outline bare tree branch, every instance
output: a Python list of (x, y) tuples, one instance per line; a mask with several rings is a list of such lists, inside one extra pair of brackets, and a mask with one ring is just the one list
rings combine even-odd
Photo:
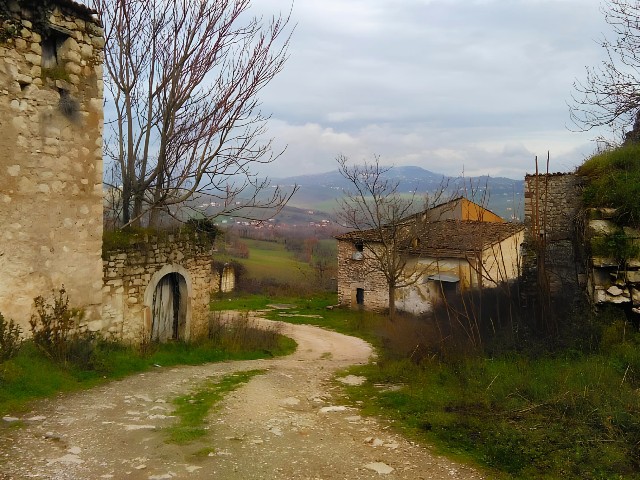
[(606, 57), (598, 67), (586, 67), (586, 75), (584, 80), (575, 80), (574, 85), (575, 92), (569, 105), (571, 120), (579, 131), (588, 131), (598, 127), (606, 126), (618, 134), (636, 122), (640, 128), (639, 117), (640, 105), (640, 4), (636, 0), (604, 0), (602, 10), (606, 21), (613, 33), (612, 40), (603, 36), (599, 43), (606, 53)]
[(124, 224), (135, 223), (147, 215), (151, 226), (157, 224), (160, 213), (200, 195), (223, 196), (225, 205), (233, 205), (233, 211), (245, 209), (281, 209), (295, 191), (285, 192), (278, 188), (272, 190), (268, 181), (258, 179), (254, 167), (275, 161), (280, 154), (272, 152), (270, 140), (263, 140), (269, 116), (260, 112), (258, 94), (283, 69), (292, 30), (289, 26), (290, 16), (279, 16), (266, 20), (250, 15), (251, 0), (93, 0), (105, 27), (106, 46), (105, 50), (106, 84), (111, 94), (109, 98), (115, 118), (107, 124), (109, 131), (105, 153), (117, 167), (122, 183), (122, 220)]
[(424, 212), (440, 202), (445, 194), (446, 184), (442, 184), (434, 194), (421, 199), (416, 196), (415, 190), (408, 196), (399, 194), (399, 182), (389, 180), (385, 175), (391, 168), (380, 166), (380, 157), (375, 154), (372, 162), (366, 162), (362, 165), (350, 166), (348, 157), (341, 155), (337, 158), (340, 174), (349, 182), (351, 187), (338, 202), (337, 216), (339, 223), (355, 232), (360, 232), (363, 246), (369, 259), (370, 273), (378, 273), (384, 277), (389, 291), (389, 315), (392, 320), (395, 314), (395, 293), (397, 289), (413, 285), (422, 279), (424, 272), (428, 271), (432, 265), (415, 261), (416, 255), (410, 253), (413, 243), (422, 236), (425, 222), (439, 220), (417, 213), (421, 207)]

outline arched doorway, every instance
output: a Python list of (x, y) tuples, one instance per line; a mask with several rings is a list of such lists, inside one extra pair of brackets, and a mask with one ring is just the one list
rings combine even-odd
[(172, 272), (161, 278), (156, 287), (153, 294), (152, 309), (151, 340), (158, 341), (176, 340), (185, 338), (187, 310), (186, 306), (188, 294), (187, 293), (186, 282), (183, 276), (176, 272)]
[(145, 330), (149, 333), (152, 340), (162, 342), (170, 340), (187, 340), (190, 334), (192, 285), (189, 273), (184, 267), (174, 264), (166, 265), (152, 276), (144, 294), (144, 303), (146, 310)]

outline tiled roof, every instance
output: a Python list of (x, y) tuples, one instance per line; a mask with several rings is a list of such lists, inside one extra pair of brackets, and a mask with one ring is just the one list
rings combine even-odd
[[(489, 246), (497, 243), (524, 229), (523, 224), (473, 221), (443, 220), (434, 222), (428, 222), (416, 227), (415, 232), (408, 234), (404, 241), (403, 249), (416, 254), (437, 257), (463, 258), (473, 252), (480, 252)], [(352, 231), (336, 237), (339, 240), (371, 242), (376, 242), (380, 240), (381, 231), (373, 229), (364, 231)], [(419, 239), (416, 245), (413, 239)]]
[(18, 5), (19, 5), (28, 10), (35, 8), (40, 8), (44, 7), (46, 9), (54, 8), (56, 6), (63, 8), (72, 12), (79, 17), (85, 20), (89, 20), (95, 22), (100, 22), (95, 16), (99, 12), (83, 4), (73, 0), (18, 0)]
[(94, 14), (97, 14), (97, 11), (86, 6), (82, 4), (72, 0), (54, 0), (54, 3), (57, 3), (59, 5), (70, 9), (82, 16), (86, 18), (92, 19)]

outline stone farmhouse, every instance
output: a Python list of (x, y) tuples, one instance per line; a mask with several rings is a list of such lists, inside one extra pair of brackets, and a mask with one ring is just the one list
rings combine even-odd
[(0, 217), (0, 313), (18, 323), (27, 335), (35, 296), (45, 297), (64, 286), (72, 306), (82, 308), (85, 312), (81, 329), (104, 332), (121, 339), (139, 339), (144, 335), (156, 340), (185, 339), (207, 327), (209, 295), (212, 291), (233, 289), (234, 274), (227, 265), (213, 267), (213, 243), (195, 234), (176, 237), (132, 239), (129, 244), (103, 250), (103, 51), (105, 43), (102, 27), (94, 11), (71, 0), (1, 0), (0, 6)]
[(0, 191), (0, 312), (25, 327), (32, 311), (34, 297), (47, 294), (64, 284), (73, 305), (83, 307), (89, 320), (97, 319), (101, 316), (102, 293), (102, 166), (103, 97), (102, 64), (104, 42), (102, 29), (93, 11), (69, 0), (3, 0), (0, 4)]
[[(419, 225), (401, 248), (407, 259), (406, 275), (420, 275), (415, 284), (396, 290), (396, 307), (400, 310), (416, 313), (424, 313), (449, 293), (467, 289), (494, 286), (499, 282), (513, 280), (519, 276), (520, 268), (519, 248), (524, 236), (524, 226), (507, 222), (492, 212), (465, 198), (457, 198), (406, 219), (407, 223), (419, 221)], [(376, 268), (371, 252), (379, 241), (375, 230), (349, 232), (337, 237), (338, 243), (338, 294), (340, 304), (374, 310), (388, 309), (388, 288), (383, 275)]]

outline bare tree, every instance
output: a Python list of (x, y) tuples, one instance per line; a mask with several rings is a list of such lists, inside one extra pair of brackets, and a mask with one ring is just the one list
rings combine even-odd
[[(607, 23), (614, 31), (611, 39), (604, 37), (599, 43), (606, 53), (606, 58), (598, 67), (586, 67), (586, 77), (583, 81), (575, 80), (574, 85), (575, 92), (570, 106), (571, 120), (582, 131), (587, 131), (597, 127), (606, 126), (619, 133), (625, 128), (635, 123), (633, 131), (640, 128), (640, 3), (635, 0), (604, 0), (602, 9)], [(627, 139), (633, 140), (628, 134)]]
[(248, 216), (255, 215), (256, 209), (281, 209), (293, 192), (286, 193), (258, 178), (254, 170), (262, 164), (273, 162), (280, 155), (272, 153), (270, 140), (263, 140), (268, 118), (259, 109), (258, 93), (284, 68), (290, 38), (289, 17), (278, 16), (267, 20), (250, 15), (251, 0), (92, 0), (105, 27), (105, 51), (107, 114), (106, 155), (114, 162), (116, 173), (111, 186), (121, 189), (122, 220), (125, 225), (138, 223), (147, 213), (150, 226), (157, 223), (160, 212), (173, 213), (176, 207), (203, 194), (218, 200), (218, 214), (241, 211)]
[(380, 274), (384, 277), (388, 290), (389, 317), (392, 321), (395, 316), (395, 296), (398, 289), (413, 285), (422, 279), (423, 275), (431, 266), (409, 261), (416, 256), (408, 255), (408, 251), (419, 236), (424, 222), (433, 220), (416, 214), (422, 207), (425, 211), (430, 207), (441, 202), (446, 190), (444, 183), (434, 195), (423, 198), (417, 197), (415, 191), (408, 195), (402, 195), (399, 191), (399, 182), (390, 180), (385, 175), (391, 168), (380, 166), (380, 157), (375, 155), (372, 162), (366, 162), (362, 165), (350, 166), (348, 158), (342, 155), (337, 158), (341, 175), (350, 182), (351, 189), (344, 192), (344, 196), (338, 200), (337, 216), (339, 223), (353, 231), (352, 237), (359, 237), (370, 261), (368, 264), (372, 274)]

